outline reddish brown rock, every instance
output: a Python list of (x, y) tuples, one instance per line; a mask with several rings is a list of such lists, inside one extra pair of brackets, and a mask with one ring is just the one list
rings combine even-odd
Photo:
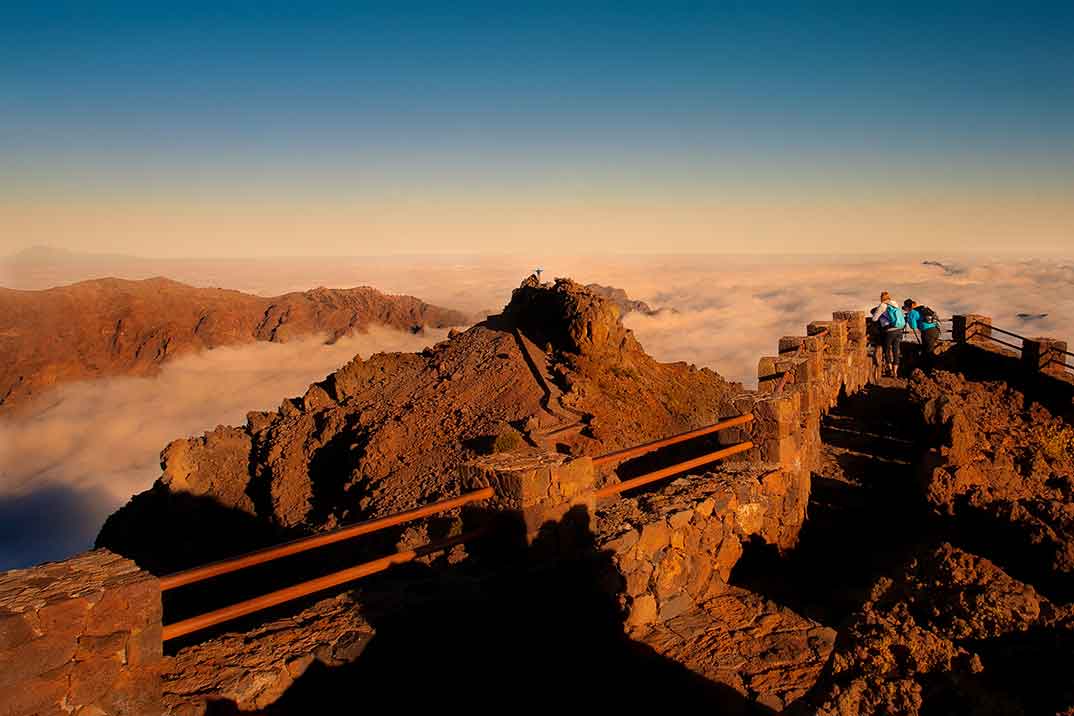
[[(349, 362), (298, 399), (285, 400), (275, 413), (251, 413), (243, 427), (218, 428), (202, 437), (174, 442), (163, 453), (163, 476), (153, 490), (139, 496), (107, 522), (98, 541), (155, 569), (174, 569), (253, 546), (242, 540), (264, 527), (266, 541), (281, 538), (277, 531), (308, 531), (397, 512), (458, 493), (467, 487), (458, 467), (481, 455), (509, 425), (527, 443), (577, 456), (598, 454), (708, 424), (734, 411), (729, 401), (742, 390), (711, 372), (681, 363), (661, 364), (649, 357), (620, 322), (615, 306), (568, 279), (541, 286), (531, 279), (518, 289), (502, 314), (418, 354), (381, 354)], [(183, 527), (199, 511), (212, 512), (222, 525), (206, 517), (197, 535)]]
[(778, 711), (802, 697), (814, 684), (832, 652), (835, 632), (746, 590), (729, 586), (723, 593), (638, 633), (635, 638), (661, 655), (679, 663), (703, 677), (726, 685), (769, 708)]
[(223, 702), (244, 711), (263, 708), (275, 702), (314, 662), (329, 667), (337, 667), (353, 662), (371, 641), (374, 632), (350, 596), (344, 595), (322, 600), (294, 616), (274, 621), (243, 633), (226, 633), (181, 649), (174, 657), (168, 657), (163, 670), (164, 714), (191, 716), (204, 714), (210, 702)]
[(1074, 691), (1063, 667), (1074, 655), (1074, 628), (1069, 607), (1057, 607), (989, 561), (945, 544), (911, 562), (902, 574), (878, 580), (867, 603), (842, 632), (830, 669), (809, 702), (795, 713), (852, 716), (899, 713), (911, 716), (926, 713), (1020, 714), (1059, 713), (1074, 708)]
[(1073, 594), (1074, 586), (1074, 429), (1035, 402), (1027, 406), (1023, 395), (1002, 382), (973, 382), (957, 374), (940, 371), (927, 375), (918, 370), (913, 376), (910, 389), (927, 423), (933, 426), (940, 443), (925, 466), (924, 485), (927, 500), (938, 513), (971, 519), (975, 524), (994, 531), (1002, 554), (1053, 587)]
[(423, 303), (412, 296), (388, 296), (368, 287), (345, 289), (320, 289), (271, 297), (262, 297), (225, 289), (192, 287), (163, 278), (134, 281), (105, 278), (39, 291), (28, 291), (0, 288), (0, 411), (13, 409), (53, 386), (69, 381), (119, 375), (153, 375), (167, 359), (220, 346), (261, 341), (283, 342), (314, 334), (324, 334), (329, 342), (376, 324), (404, 330), (468, 324), (468, 318), (461, 313)]
[(149, 716), (160, 713), (160, 684), (159, 680), (161, 605), (158, 581), (131, 562), (101, 549), (60, 562), (0, 574), (0, 712), (8, 716), (28, 716), (35, 714), (97, 713), (118, 716)]

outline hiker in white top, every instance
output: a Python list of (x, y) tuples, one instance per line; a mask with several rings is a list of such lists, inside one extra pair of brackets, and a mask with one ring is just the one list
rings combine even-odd
[(871, 317), (881, 327), (883, 351), (885, 361), (884, 374), (894, 377), (897, 375), (900, 349), (900, 341), (906, 325), (905, 316), (900, 306), (892, 300), (890, 294), (886, 291), (882, 291), (880, 298), (880, 303), (871, 311)]

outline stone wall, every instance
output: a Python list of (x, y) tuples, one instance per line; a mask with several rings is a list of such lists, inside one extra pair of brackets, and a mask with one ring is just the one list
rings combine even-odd
[(766, 475), (778, 474), (778, 470), (742, 462), (724, 465), (719, 471), (677, 479), (660, 491), (608, 502), (597, 510), (595, 526), (598, 557), (610, 560), (606, 586), (616, 597), (624, 615), (627, 632), (640, 633), (653, 625), (673, 618), (725, 591), (731, 570), (743, 552), (742, 542), (754, 535), (772, 541), (778, 501), (770, 499), (771, 485), (765, 481)]
[(841, 397), (861, 390), (876, 374), (867, 346), (865, 316), (860, 310), (834, 313), (832, 319), (808, 323), (805, 336), (785, 336), (779, 342), (779, 355), (760, 358), (758, 390), (744, 391), (720, 409), (725, 418), (752, 413), (753, 422), (718, 433), (721, 444), (731, 445), (750, 440), (755, 448), (709, 467), (705, 473), (687, 477), (635, 498), (622, 499), (599, 506), (595, 527), (599, 553), (610, 558), (613, 573), (608, 582), (623, 610), (628, 631), (635, 633), (672, 618), (724, 591), (731, 569), (741, 556), (743, 542), (754, 538), (784, 550), (792, 548), (807, 517), (811, 475), (821, 461), (820, 419)]
[(780, 469), (778, 480), (774, 476), (767, 478), (772, 484), (768, 499), (777, 501), (770, 513), (779, 518), (779, 528), (767, 540), (784, 550), (793, 547), (806, 516), (811, 474), (819, 465), (821, 453), (820, 425), (822, 416), (835, 405), (842, 395), (851, 395), (862, 389), (875, 376), (875, 368), (867, 347), (865, 316), (861, 311), (833, 312), (833, 319), (808, 323), (805, 336), (786, 336), (779, 340), (778, 355), (760, 357), (758, 368), (758, 389), (737, 396), (727, 410), (728, 415), (752, 413), (755, 421), (746, 426), (720, 434), (722, 443), (731, 444), (749, 439), (757, 446), (745, 456), (756, 463), (777, 465)]
[(59, 562), (0, 573), (0, 715), (11, 716), (70, 714), (77, 716), (150, 716), (161, 712), (160, 662), (162, 655), (161, 630), (161, 600), (158, 580), (125, 559), (105, 550), (96, 550)]

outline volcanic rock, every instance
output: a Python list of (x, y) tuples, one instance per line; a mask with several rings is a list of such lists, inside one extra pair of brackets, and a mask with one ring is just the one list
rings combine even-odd
[(593, 283), (585, 285), (587, 289), (611, 301), (619, 308), (621, 316), (634, 312), (646, 315), (653, 315), (660, 312), (653, 309), (643, 301), (630, 299), (626, 291), (620, 288)]
[(937, 432), (943, 445), (932, 454), (924, 474), (926, 498), (936, 512), (968, 520), (971, 527), (988, 533), (999, 548), (998, 556), (1008, 554), (1011, 566), (1036, 579), (1040, 578), (1070, 594), (1074, 581), (1074, 429), (1035, 402), (1027, 406), (1023, 395), (1002, 382), (972, 382), (957, 374), (940, 371), (927, 375), (920, 371), (914, 373), (910, 389), (926, 420)]
[(262, 341), (283, 342), (314, 334), (324, 334), (328, 343), (376, 324), (414, 332), (425, 326), (441, 328), (469, 323), (465, 314), (427, 304), (410, 296), (388, 296), (371, 288), (333, 289), (321, 288), (273, 297), (263, 297), (217, 288), (196, 288), (163, 278), (134, 281), (104, 278), (41, 291), (0, 290), (0, 412), (19, 405), (55, 385), (69, 381), (119, 375), (153, 375), (165, 361), (180, 355), (221, 346)]
[(897, 577), (877, 580), (870, 599), (841, 632), (829, 670), (806, 702), (797, 706), (794, 713), (845, 716), (939, 713), (980, 714), (1070, 713), (1074, 706), (1074, 690), (1064, 668), (1074, 654), (1074, 612), (1071, 607), (1052, 604), (1032, 587), (1016, 580), (988, 560), (945, 544), (915, 559)]
[(365, 360), (357, 357), (297, 398), (285, 400), (277, 411), (251, 413), (243, 426), (218, 428), (202, 437), (175, 441), (162, 452), (163, 475), (154, 487), (108, 519), (97, 541), (151, 569), (173, 569), (239, 551), (259, 529), (273, 535), (310, 532), (347, 522), (390, 514), (460, 493), (457, 467), (517, 434), (529, 444), (576, 455), (598, 454), (716, 422), (741, 388), (710, 371), (682, 363), (661, 364), (645, 354), (611, 302), (567, 278), (543, 285), (533, 276), (515, 290), (504, 312), (418, 354), (377, 354)]
[(279, 619), (241, 633), (230, 632), (187, 646), (166, 659), (162, 669), (164, 713), (176, 716), (204, 716), (213, 702), (222, 702), (242, 711), (250, 711), (272, 704), (315, 663), (328, 667), (342, 666), (356, 660), (374, 636), (374, 630), (362, 616), (352, 597), (345, 593), (318, 602), (296, 615)]
[(655, 626), (638, 640), (659, 654), (681, 664), (705, 678), (728, 686), (745, 696), (776, 711), (800, 698), (813, 686), (832, 652), (837, 633), (745, 589), (730, 586), (724, 593), (665, 622)]

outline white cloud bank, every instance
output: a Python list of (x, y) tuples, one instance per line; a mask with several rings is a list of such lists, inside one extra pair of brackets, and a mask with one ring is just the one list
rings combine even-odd
[[(173, 362), (156, 378), (111, 379), (67, 386), (56, 392), (48, 408), (31, 417), (0, 422), (0, 567), (59, 557), (89, 545), (104, 517), (133, 494), (150, 486), (159, 473), (158, 453), (170, 440), (225, 424), (241, 423), (247, 411), (276, 407), (283, 398), (296, 395), (354, 355), (386, 350), (419, 350), (439, 337), (376, 331), (328, 346), (313, 341), (220, 349)], [(1067, 261), (944, 261), (945, 267), (925, 265), (918, 259), (727, 258), (707, 257), (544, 258), (545, 277), (562, 276), (624, 288), (631, 297), (677, 311), (653, 316), (631, 314), (625, 319), (647, 351), (662, 361), (684, 360), (713, 368), (728, 379), (754, 385), (758, 356), (773, 354), (780, 336), (801, 334), (809, 321), (828, 318), (833, 310), (870, 308), (883, 289), (899, 300), (910, 296), (947, 316), (964, 311), (992, 315), (996, 325), (1027, 335), (1049, 335), (1074, 341), (1074, 263)], [(464, 310), (499, 309), (537, 262), (525, 257), (472, 259), (439, 257), (383, 260), (298, 261), (280, 265), (278, 271), (264, 263), (216, 267), (199, 282), (196, 262), (139, 269), (199, 285), (226, 285), (267, 294), (321, 285), (336, 287), (368, 284), (391, 292), (410, 293), (431, 302)], [(1025, 321), (1019, 313), (1048, 315)]]
[(173, 439), (197, 434), (221, 424), (242, 424), (248, 411), (277, 408), (283, 399), (304, 393), (309, 384), (323, 378), (357, 354), (366, 357), (375, 352), (417, 351), (445, 337), (445, 331), (431, 331), (422, 336), (376, 327), (367, 334), (351, 336), (328, 346), (318, 337), (284, 344), (260, 343), (239, 347), (225, 347), (181, 358), (165, 365), (159, 376), (110, 378), (64, 385), (44, 396), (31, 415), (0, 421), (0, 569), (54, 559), (90, 547), (103, 520), (133, 494), (149, 488), (160, 473), (159, 452)]
[[(969, 312), (991, 315), (996, 325), (1024, 335), (1074, 339), (1074, 263), (1028, 261), (1015, 263), (949, 263), (943, 268), (912, 261), (875, 261), (755, 266), (729, 266), (724, 270), (671, 266), (654, 269), (630, 294), (654, 305), (676, 308), (680, 313), (653, 316), (629, 315), (626, 320), (646, 349), (660, 360), (684, 360), (711, 367), (729, 379), (755, 385), (758, 356), (774, 354), (780, 335), (802, 335), (808, 321), (830, 319), (832, 310), (868, 309), (877, 304), (880, 290), (887, 290), (901, 303), (907, 296), (930, 306), (943, 317)], [(1048, 314), (1040, 318), (1020, 318), (1018, 314)]]

